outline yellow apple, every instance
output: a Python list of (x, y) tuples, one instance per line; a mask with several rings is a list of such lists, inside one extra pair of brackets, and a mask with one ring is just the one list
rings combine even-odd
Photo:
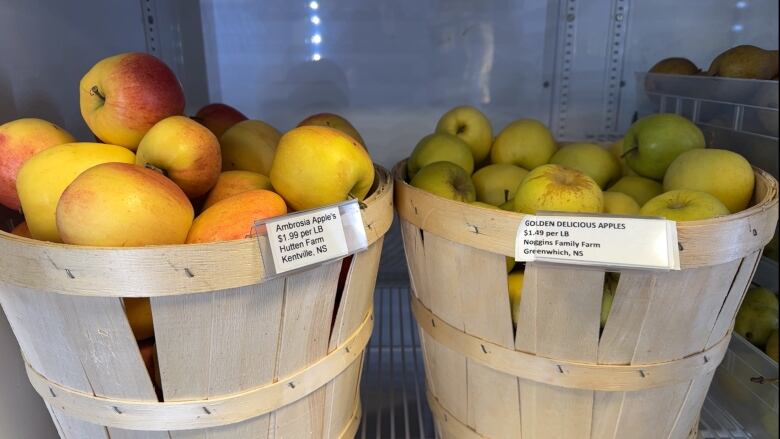
[(410, 183), (413, 186), (442, 197), (458, 201), (461, 201), (470, 203), (476, 201), (476, 190), (470, 176), (459, 166), (453, 163), (444, 161), (440, 161), (428, 165), (419, 170)]
[(619, 192), (631, 196), (637, 203), (641, 207), (649, 200), (663, 193), (663, 186), (659, 183), (653, 180), (639, 176), (624, 176), (608, 189), (607, 192)]
[(749, 162), (743, 157), (735, 152), (719, 149), (694, 149), (679, 155), (670, 165), (665, 175), (663, 185), (665, 191), (680, 189), (694, 190), (706, 192), (716, 197), (733, 213), (743, 210), (747, 207), (753, 195), (754, 183), (754, 172)]
[(169, 116), (183, 114), (185, 103), (183, 91), (178, 80), (170, 68), (156, 57), (143, 53), (123, 53), (106, 58), (94, 65), (81, 79), (79, 92), (81, 113), (86, 123), (95, 135), (104, 142), (123, 146), (135, 150), (142, 137), (157, 122)]
[(552, 134), (546, 126), (538, 121), (530, 119), (520, 119), (509, 124), (499, 133), (494, 142), (491, 151), (491, 162), (498, 164), (512, 164), (527, 169), (533, 169), (549, 162), (556, 150), (557, 146)]
[(241, 121), (247, 120), (246, 116), (236, 109), (228, 105), (220, 103), (213, 103), (205, 106), (198, 110), (193, 119), (207, 128), (218, 138), (229, 128)]
[(603, 212), (608, 214), (623, 215), (638, 215), (639, 213), (640, 207), (634, 199), (628, 195), (620, 192), (603, 192), (604, 202), (604, 208)]
[(247, 120), (237, 123), (225, 131), (219, 139), (221, 147), (222, 163), (222, 171), (239, 170), (251, 171), (268, 176), (273, 162), (277, 145), (280, 139), (280, 133), (272, 126), (264, 122), (256, 120)]
[(507, 285), (508, 283), (508, 291), (510, 302), (511, 315), (513, 324), (516, 325), (519, 319), (520, 309), (520, 303), (522, 295), (522, 291), (524, 276), (524, 271), (516, 271), (508, 274)]
[(182, 116), (171, 116), (155, 124), (146, 134), (141, 141), (136, 152), (136, 164), (143, 166), (152, 166), (159, 169), (182, 189), (188, 197), (195, 198), (208, 192), (216, 182), (222, 166), (220, 147), (216, 137), (208, 128), (189, 118)]
[(560, 165), (580, 171), (592, 178), (603, 189), (609, 183), (620, 177), (620, 164), (609, 151), (598, 145), (590, 143), (575, 143), (564, 146), (555, 153), (550, 159), (550, 163)]
[(506, 202), (515, 196), (517, 189), (529, 171), (513, 165), (501, 164), (493, 164), (484, 167), (475, 172), (472, 177), (477, 193), (477, 200), (491, 205), (498, 206)]
[(472, 204), (471, 205), (483, 208), (495, 210), (500, 210), (497, 206), (478, 201), (475, 201), (468, 204)]
[(16, 211), (21, 207), (16, 188), (16, 180), (19, 170), (25, 161), (37, 153), (52, 146), (76, 141), (70, 134), (58, 126), (45, 120), (30, 118), (26, 118), (13, 121), (0, 125), (0, 204)]
[(241, 193), (217, 202), (201, 213), (194, 221), (187, 237), (187, 243), (199, 243), (243, 239), (252, 235), (254, 223), (259, 220), (287, 214), (287, 207), (283, 199), (276, 193), (262, 189), (256, 189)]
[(171, 180), (156, 171), (132, 164), (122, 163), (104, 163), (86, 170), (70, 183), (61, 196), (56, 209), (56, 222), (62, 241), (69, 244), (104, 247), (133, 247), (149, 245), (178, 244), (184, 243), (193, 220), (193, 207), (184, 192)]
[(407, 172), (408, 178), (412, 179), (420, 169), (432, 163), (440, 161), (447, 161), (456, 164), (465, 170), (468, 175), (472, 175), (474, 168), (474, 160), (471, 150), (467, 144), (457, 136), (445, 133), (433, 133), (421, 139), (415, 147), (410, 157), (407, 162)]
[(510, 199), (506, 201), (506, 202), (499, 205), (499, 209), (507, 211), (514, 211), (514, 198), (510, 198)]
[(708, 219), (730, 214), (728, 209), (715, 197), (705, 192), (686, 190), (675, 190), (664, 193), (653, 198), (645, 203), (640, 210), (640, 215), (662, 217), (679, 222), (684, 221), (691, 221)]
[(149, 298), (123, 298), (123, 302), (127, 319), (136, 340), (140, 341), (149, 339), (154, 336), (153, 321), (153, 317), (151, 305)]
[(492, 127), (486, 116), (476, 108), (471, 106), (459, 106), (450, 110), (441, 117), (437, 124), (435, 131), (454, 135), (460, 138), (470, 147), (475, 163), (481, 163), (488, 157), (493, 140)]
[(603, 211), (603, 197), (602, 192), (597, 183), (591, 178), (579, 171), (553, 164), (549, 164), (538, 167), (530, 172), (519, 187), (515, 196), (514, 211), (523, 213), (534, 214), (539, 211), (588, 212), (598, 213)]
[(512, 257), (507, 256), (505, 259), (506, 259), (506, 263), (507, 273), (510, 273), (513, 269), (515, 267), (516, 263), (515, 259)]
[(270, 179), (264, 175), (248, 171), (227, 171), (220, 174), (216, 183), (209, 193), (203, 205), (204, 210), (217, 202), (243, 192), (255, 189), (264, 189), (273, 191)]
[(354, 126), (345, 118), (336, 114), (330, 113), (319, 113), (310, 116), (300, 122), (297, 126), (324, 126), (336, 129), (348, 135), (359, 142), (365, 148), (365, 141)]
[(33, 238), (48, 241), (61, 242), (57, 228), (55, 214), (60, 196), (69, 184), (84, 171), (98, 164), (110, 162), (135, 163), (135, 156), (133, 152), (121, 146), (98, 143), (69, 143), (45, 149), (27, 160), (20, 170), (17, 179), (17, 190), (29, 229)]
[(282, 196), (291, 208), (297, 210), (304, 210), (344, 201), (351, 197), (361, 200), (365, 198), (372, 186), (375, 175), (373, 163), (366, 149), (350, 136), (332, 128), (317, 126), (305, 126), (292, 129), (280, 139), (270, 173), (270, 180), (277, 193)]

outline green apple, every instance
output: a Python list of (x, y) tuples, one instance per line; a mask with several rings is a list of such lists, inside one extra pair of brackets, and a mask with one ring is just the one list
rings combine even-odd
[(575, 143), (564, 146), (555, 153), (550, 159), (550, 163), (560, 165), (581, 171), (593, 179), (603, 189), (609, 183), (619, 178), (621, 174), (619, 162), (608, 150), (598, 145), (590, 143)]
[(514, 197), (518, 187), (528, 173), (528, 171), (517, 166), (505, 164), (493, 164), (484, 167), (475, 172), (472, 177), (477, 193), (477, 200), (489, 204), (496, 206), (506, 202), (510, 199)]
[(438, 122), (435, 131), (455, 135), (464, 141), (470, 148), (475, 162), (480, 163), (486, 159), (490, 151), (493, 139), (492, 128), (490, 122), (483, 113), (476, 108), (471, 106), (459, 106), (450, 110), (443, 115)]
[(407, 170), (409, 179), (413, 178), (420, 169), (432, 163), (443, 161), (454, 163), (464, 169), (468, 175), (472, 175), (474, 168), (474, 159), (468, 145), (457, 136), (445, 133), (436, 133), (426, 136), (417, 143), (407, 163)]
[(639, 215), (640, 207), (634, 199), (628, 195), (620, 192), (603, 192), (604, 200), (604, 213), (618, 215)]
[(706, 192), (716, 197), (733, 213), (743, 210), (747, 207), (753, 195), (754, 183), (754, 172), (749, 162), (741, 155), (731, 151), (719, 149), (694, 149), (679, 155), (668, 168), (663, 181), (664, 190), (686, 189)]
[(730, 214), (728, 210), (722, 202), (713, 196), (705, 192), (685, 190), (677, 190), (666, 192), (651, 199), (644, 204), (640, 210), (640, 215), (661, 217), (679, 222), (684, 221), (692, 221), (708, 219)]
[(623, 156), (623, 139), (621, 138), (612, 144), (609, 149), (610, 153), (617, 159), (620, 164), (621, 176), (634, 176), (638, 175), (635, 171), (628, 166)]
[(614, 300), (614, 296), (617, 289), (617, 285), (619, 281), (619, 273), (606, 273), (602, 299), (600, 319), (600, 328), (604, 328), (610, 312)]
[(618, 192), (626, 194), (632, 197), (637, 203), (641, 207), (649, 200), (663, 193), (663, 186), (659, 183), (650, 179), (638, 176), (624, 176), (608, 189), (607, 192)]
[(510, 301), (511, 316), (513, 324), (516, 325), (518, 321), (520, 312), (520, 300), (521, 300), (524, 275), (523, 271), (516, 271), (508, 274), (507, 282), (508, 286), (508, 293)]
[(766, 354), (776, 362), (780, 361), (779, 360), (779, 338), (778, 331), (776, 328), (771, 334), (767, 340), (765, 350)]
[(597, 183), (591, 178), (579, 171), (554, 164), (549, 164), (538, 167), (530, 172), (518, 189), (514, 201), (514, 211), (523, 213), (534, 214), (538, 211), (586, 212), (599, 213), (603, 211), (603, 197), (602, 192)]
[(547, 163), (558, 148), (551, 132), (545, 125), (538, 121), (530, 119), (520, 119), (509, 124), (499, 133), (494, 142), (491, 151), (491, 162), (497, 164), (511, 164), (530, 170)]
[(756, 346), (762, 348), (767, 345), (767, 342), (773, 331), (778, 330), (778, 303), (776, 295), (770, 291), (764, 288), (753, 288), (748, 291), (735, 319), (734, 330)]
[(476, 201), (476, 190), (470, 176), (459, 166), (453, 163), (444, 161), (440, 161), (428, 165), (419, 170), (411, 181), (411, 185), (439, 196), (453, 200), (466, 202), (470, 203)]
[(647, 116), (636, 121), (625, 134), (623, 141), (624, 157), (628, 165), (641, 176), (661, 180), (670, 164), (682, 153), (692, 149), (705, 147), (704, 135), (698, 127), (687, 119), (679, 115), (668, 113), (661, 113)]
[(509, 211), (514, 211), (514, 198), (511, 198), (497, 207), (502, 210)]

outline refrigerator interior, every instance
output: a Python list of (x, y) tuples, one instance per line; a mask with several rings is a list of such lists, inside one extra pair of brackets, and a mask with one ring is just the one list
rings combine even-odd
[[(99, 59), (119, 52), (144, 51), (160, 57), (175, 71), (185, 89), (188, 115), (209, 102), (224, 102), (285, 132), (310, 114), (325, 111), (342, 114), (360, 130), (375, 161), (388, 168), (409, 154), (418, 140), (432, 131), (440, 115), (455, 105), (477, 105), (492, 121), (495, 133), (514, 118), (531, 117), (546, 123), (558, 139), (610, 140), (620, 137), (636, 116), (659, 110), (662, 101), (648, 101), (642, 73), (663, 57), (688, 57), (704, 70), (719, 52), (742, 43), (776, 49), (778, 39), (777, 0), (688, 1), (574, 0), (433, 0), (422, 2), (414, 0), (151, 0), (105, 1), (3, 0), (0, 12), (0, 122), (25, 117), (42, 117), (66, 128), (82, 141), (93, 138), (79, 114), (77, 85), (82, 75)], [(367, 357), (363, 381), (365, 412), (361, 437), (434, 437), (432, 421), (425, 405), (422, 362), (407, 304), (408, 284), (400, 235), (395, 226), (386, 238), (376, 296), (378, 322)], [(9, 437), (55, 437), (47, 412), (28, 385), (16, 344), (4, 319), (0, 316), (0, 424)], [(703, 437), (764, 437), (749, 430), (744, 415), (729, 410), (728, 398), (715, 381), (702, 421)], [(777, 421), (777, 384), (773, 400), (753, 395), (754, 403), (765, 404)], [(662, 110), (686, 113), (677, 100)], [(777, 130), (775, 126), (773, 157), (776, 175)], [(777, 101), (767, 105), (777, 118)], [(775, 290), (777, 263), (761, 262), (774, 268)]]

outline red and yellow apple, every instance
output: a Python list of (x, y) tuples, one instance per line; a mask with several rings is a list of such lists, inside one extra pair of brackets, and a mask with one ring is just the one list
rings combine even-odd
[(69, 184), (84, 171), (96, 165), (110, 162), (135, 163), (135, 156), (133, 152), (121, 146), (98, 143), (68, 143), (43, 150), (26, 161), (19, 171), (17, 179), (17, 190), (28, 227), (33, 238), (48, 241), (61, 242), (57, 227), (55, 214), (60, 196)]
[(206, 209), (217, 202), (246, 191), (257, 189), (264, 189), (273, 191), (270, 179), (264, 175), (253, 172), (236, 170), (238, 171), (226, 171), (220, 174), (216, 183), (209, 193), (203, 205), (203, 209)]
[(275, 152), (280, 138), (280, 133), (272, 126), (264, 122), (256, 120), (245, 120), (234, 125), (225, 131), (219, 140), (222, 150), (222, 171), (239, 170), (251, 171), (268, 176), (275, 156)]
[(366, 197), (373, 184), (375, 172), (372, 160), (367, 151), (352, 137), (332, 128), (317, 126), (302, 126), (290, 130), (280, 139), (270, 173), (270, 179), (274, 188), (294, 210), (304, 210), (344, 201), (351, 197), (361, 200)]
[(514, 199), (514, 211), (523, 213), (534, 214), (540, 211), (581, 212), (600, 213), (603, 209), (603, 194), (598, 184), (591, 178), (579, 171), (558, 165), (550, 164), (535, 168), (527, 175), (518, 189)]
[(101, 141), (126, 147), (134, 151), (144, 135), (156, 123), (166, 117), (183, 114), (185, 102), (182, 87), (172, 70), (159, 59), (149, 54), (132, 52), (115, 55), (101, 60), (90, 69), (81, 80), (79, 93), (81, 113), (87, 125)]
[(24, 221), (14, 227), (11, 231), (11, 234), (27, 238), (32, 238), (32, 235), (31, 235), (28, 227), (26, 221), (25, 223)]
[(19, 170), (25, 161), (40, 151), (53, 146), (76, 141), (70, 134), (58, 126), (45, 120), (30, 118), (26, 118), (13, 121), (0, 125), (0, 204), (16, 211), (21, 207), (16, 188), (16, 180)]
[(106, 247), (133, 247), (149, 245), (183, 244), (193, 220), (193, 207), (184, 192), (172, 181), (156, 171), (132, 164), (120, 163), (104, 163), (86, 170), (71, 182), (61, 196), (56, 209), (56, 224), (63, 242), (69, 244)]
[(150, 166), (160, 170), (180, 187), (188, 197), (195, 198), (208, 192), (215, 184), (219, 176), (222, 164), (220, 146), (216, 137), (205, 127), (185, 116), (172, 116), (162, 120), (153, 126), (142, 139), (136, 152), (136, 164), (143, 166)]
[(218, 138), (228, 129), (237, 123), (248, 119), (246, 116), (236, 109), (228, 105), (220, 103), (211, 103), (199, 109), (193, 119), (207, 128)]
[(200, 214), (194, 221), (186, 239), (186, 243), (200, 243), (241, 239), (251, 236), (255, 221), (287, 214), (287, 207), (283, 199), (276, 193), (262, 189), (257, 189), (241, 193), (217, 202)]
[(341, 116), (331, 113), (319, 113), (310, 116), (300, 122), (297, 126), (324, 126), (336, 129), (348, 135), (359, 142), (362, 146), (366, 147), (364, 140), (357, 130), (348, 120)]

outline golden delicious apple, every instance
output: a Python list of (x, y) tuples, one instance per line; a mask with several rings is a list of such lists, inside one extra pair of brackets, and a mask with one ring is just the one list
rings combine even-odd
[(17, 190), (29, 229), (33, 238), (41, 240), (60, 242), (55, 215), (60, 196), (69, 184), (84, 171), (98, 164), (110, 162), (135, 163), (135, 156), (133, 152), (121, 146), (98, 143), (68, 143), (43, 150), (26, 161), (20, 170), (17, 179)]
[(86, 123), (95, 135), (104, 142), (123, 146), (135, 150), (142, 137), (157, 122), (169, 116), (183, 114), (185, 103), (182, 87), (171, 69), (159, 59), (146, 53), (123, 53), (106, 58), (94, 65), (81, 79), (79, 92), (81, 113)]
[(484, 167), (475, 172), (472, 177), (477, 193), (477, 200), (489, 204), (496, 206), (503, 204), (515, 196), (517, 189), (529, 171), (513, 165), (501, 164), (493, 164)]
[(746, 294), (742, 304), (737, 314), (734, 325), (734, 330), (756, 346), (760, 348), (764, 348), (773, 331), (778, 330), (778, 300), (776, 295), (772, 292), (765, 288), (751, 288)]
[(360, 143), (365, 148), (365, 141), (355, 127), (345, 118), (336, 114), (330, 113), (319, 113), (308, 117), (299, 123), (297, 126), (324, 126), (336, 129), (348, 135)]
[(705, 192), (685, 190), (674, 190), (659, 195), (646, 202), (640, 209), (640, 215), (662, 217), (679, 222), (684, 221), (691, 221), (708, 219), (730, 214), (728, 209), (715, 197)]
[(183, 190), (188, 197), (194, 198), (204, 194), (212, 188), (218, 179), (222, 164), (220, 146), (217, 139), (211, 131), (204, 126), (184, 116), (172, 116), (162, 120), (153, 126), (142, 139), (136, 152), (136, 164), (143, 166), (152, 166), (160, 170)]
[(507, 273), (510, 273), (513, 269), (515, 267), (516, 263), (515, 259), (512, 257), (507, 256), (505, 259), (506, 259), (506, 263)]
[(624, 152), (623, 156), (630, 167), (640, 175), (657, 180), (661, 180), (670, 164), (682, 153), (692, 149), (705, 147), (704, 135), (696, 125), (684, 117), (671, 113), (659, 113), (644, 117), (636, 121), (627, 131), (623, 139)]
[(663, 193), (663, 186), (659, 183), (653, 180), (639, 176), (624, 176), (608, 189), (607, 192), (618, 192), (626, 194), (632, 197), (637, 203), (641, 207), (649, 200)]
[(495, 210), (500, 210), (497, 206), (478, 201), (475, 201), (468, 204), (472, 204), (471, 205), (483, 208)]
[(228, 105), (220, 103), (213, 103), (205, 106), (198, 110), (193, 119), (207, 128), (218, 138), (229, 128), (241, 121), (247, 120), (246, 116), (236, 109)]
[(499, 133), (494, 142), (491, 151), (491, 162), (497, 164), (510, 164), (531, 170), (548, 162), (556, 150), (557, 146), (552, 134), (546, 126), (538, 121), (530, 119), (520, 119), (509, 124)]
[(619, 279), (619, 273), (605, 273), (605, 284), (604, 282), (600, 318), (600, 328), (604, 328), (609, 316), (613, 302)]
[(193, 220), (193, 207), (184, 192), (172, 181), (156, 171), (139, 166), (125, 163), (104, 163), (86, 170), (70, 183), (61, 196), (56, 209), (56, 223), (63, 243), (104, 247), (132, 247), (150, 245), (183, 244)]
[(468, 145), (462, 140), (456, 136), (445, 133), (433, 133), (421, 139), (415, 147), (410, 157), (407, 161), (407, 172), (408, 178), (412, 179), (420, 169), (432, 163), (440, 161), (447, 161), (456, 164), (465, 170), (468, 175), (471, 175), (474, 169), (474, 158)]
[(695, 149), (682, 154), (675, 159), (669, 167), (665, 175), (663, 185), (665, 191), (680, 189), (694, 190), (706, 192), (716, 197), (733, 213), (743, 210), (747, 207), (753, 195), (754, 183), (754, 172), (749, 162), (743, 157), (735, 152), (719, 149)]
[(507, 280), (510, 303), (511, 315), (513, 324), (517, 325), (519, 319), (520, 309), (520, 303), (522, 295), (522, 291), (524, 276), (524, 271), (516, 271), (508, 274)]
[(766, 342), (765, 353), (776, 362), (780, 361), (779, 360), (780, 354), (779, 349), (780, 351), (780, 340), (777, 328), (770, 335)]
[(127, 319), (136, 340), (139, 341), (149, 339), (154, 336), (153, 321), (153, 317), (151, 305), (149, 298), (131, 298), (123, 298), (123, 302)]
[(275, 128), (264, 122), (256, 120), (246, 120), (237, 123), (225, 131), (219, 140), (221, 146), (222, 164), (222, 171), (239, 170), (251, 171), (268, 176), (274, 159), (276, 148), (281, 136)]
[(365, 198), (372, 186), (375, 175), (373, 163), (366, 149), (350, 136), (332, 128), (317, 126), (305, 126), (292, 129), (280, 139), (270, 173), (270, 179), (274, 188), (294, 210), (304, 210), (344, 201), (350, 196), (361, 200)]
[(609, 151), (618, 161), (620, 165), (621, 176), (637, 176), (638, 174), (632, 169), (628, 165), (623, 157), (623, 140), (622, 138), (611, 144)]
[(17, 211), (20, 207), (20, 203), (16, 188), (16, 180), (19, 170), (25, 161), (37, 153), (49, 147), (67, 143), (75, 142), (74, 138), (67, 132), (58, 126), (45, 120), (30, 118), (26, 118), (13, 121), (0, 125), (0, 204)]
[(589, 176), (603, 189), (609, 183), (620, 177), (620, 164), (612, 155), (609, 151), (598, 145), (590, 143), (575, 143), (566, 145), (557, 151), (550, 159), (550, 164), (556, 164), (577, 170)]
[(273, 191), (270, 179), (264, 175), (248, 171), (239, 171), (227, 171), (220, 174), (216, 184), (211, 190), (203, 205), (203, 209), (206, 209), (217, 202), (243, 192), (255, 189), (264, 189)]
[(514, 198), (510, 198), (510, 199), (506, 201), (506, 202), (499, 205), (499, 209), (507, 211), (514, 211)]
[(252, 235), (255, 221), (287, 214), (287, 207), (283, 199), (276, 193), (262, 189), (256, 189), (241, 193), (217, 202), (201, 213), (194, 221), (187, 237), (187, 243), (197, 243), (243, 239)]
[(608, 214), (623, 215), (639, 215), (640, 207), (634, 199), (628, 195), (620, 192), (603, 192), (604, 202), (604, 208), (603, 212)]
[(481, 163), (488, 157), (493, 140), (492, 128), (490, 122), (485, 115), (476, 108), (471, 106), (459, 106), (450, 110), (443, 115), (438, 122), (435, 131), (455, 135), (461, 139), (470, 147), (475, 163)]
[(526, 177), (518, 189), (515, 196), (514, 211), (523, 213), (534, 214), (539, 211), (586, 212), (600, 213), (603, 209), (603, 197), (602, 192), (597, 183), (591, 178), (579, 171), (552, 164), (548, 164), (533, 169)]
[(413, 186), (442, 197), (458, 201), (461, 201), (470, 203), (476, 201), (476, 190), (470, 177), (463, 168), (451, 162), (443, 161), (439, 161), (428, 165), (419, 170), (410, 183)]

